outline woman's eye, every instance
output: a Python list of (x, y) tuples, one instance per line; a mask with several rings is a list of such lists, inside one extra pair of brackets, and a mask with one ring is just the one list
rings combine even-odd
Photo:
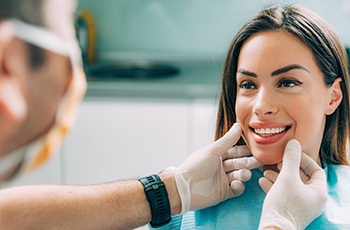
[(239, 86), (240, 88), (247, 89), (256, 89), (256, 85), (254, 83), (247, 81), (243, 81)]
[(279, 82), (279, 87), (293, 87), (301, 84), (301, 82), (295, 80), (291, 80), (285, 79)]

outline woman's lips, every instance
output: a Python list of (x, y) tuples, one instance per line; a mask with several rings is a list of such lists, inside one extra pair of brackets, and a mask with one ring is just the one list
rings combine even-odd
[(250, 127), (250, 132), (251, 130), (253, 140), (258, 144), (265, 145), (272, 144), (278, 141), (287, 133), (291, 126), (285, 126), (281, 127), (274, 127), (258, 128), (254, 128)]

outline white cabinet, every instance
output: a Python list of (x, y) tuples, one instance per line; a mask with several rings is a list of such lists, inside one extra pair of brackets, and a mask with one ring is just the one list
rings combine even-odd
[(104, 98), (94, 99), (89, 98), (81, 103), (76, 123), (74, 127), (68, 134), (61, 148), (47, 164), (35, 171), (17, 179), (5, 187), (16, 185), (44, 183), (92, 184), (125, 179), (135, 178), (157, 172), (169, 166), (177, 166), (182, 163), (189, 154), (211, 143), (214, 137), (216, 114), (216, 101), (208, 99), (176, 99)]
[(63, 170), (64, 174), (63, 179), (64, 183), (85, 184), (98, 183), (130, 178), (134, 178), (152, 173), (156, 173), (165, 168), (172, 165), (177, 166), (185, 159), (191, 150), (189, 133), (190, 111), (190, 104), (187, 99), (172, 100), (148, 99), (122, 99), (101, 99), (84, 101), (80, 107), (77, 122), (74, 129), (70, 132), (63, 146), (64, 158)]

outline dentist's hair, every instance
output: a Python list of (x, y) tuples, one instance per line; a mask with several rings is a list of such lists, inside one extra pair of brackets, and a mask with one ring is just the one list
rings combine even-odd
[(20, 20), (31, 24), (43, 26), (44, 24), (42, 9), (43, 4), (44, 0), (0, 0), (0, 19), (13, 18), (19, 19)]
[[(0, 0), (0, 21), (9, 18), (14, 18), (18, 19), (27, 23), (41, 26), (45, 25), (43, 10), (43, 4), (45, 0)], [(42, 66), (45, 61), (44, 55), (41, 49), (33, 45), (27, 43), (29, 51), (30, 57), (30, 66), (34, 69)]]
[[(344, 47), (336, 34), (329, 24), (320, 17), (311, 11), (305, 8), (297, 6), (277, 6), (263, 10), (257, 15), (245, 24), (235, 37), (228, 51), (223, 71), (222, 82), (222, 88), (219, 105), (216, 129), (216, 140), (224, 135), (236, 121), (235, 105), (236, 103), (236, 92), (237, 88), (236, 77), (238, 57), (242, 46), (248, 38), (257, 33), (263, 31), (284, 31), (293, 34), (298, 37), (309, 47), (312, 52), (316, 62), (323, 75), (325, 86), (330, 87), (337, 77), (341, 77), (341, 89), (343, 94), (343, 98), (339, 106), (333, 114), (327, 116), (323, 138), (320, 149), (320, 157), (322, 162), (349, 165), (349, 157), (347, 154), (347, 146), (349, 142), (350, 123), (349, 98), (349, 68), (348, 59)], [(243, 138), (237, 144), (244, 144)]]

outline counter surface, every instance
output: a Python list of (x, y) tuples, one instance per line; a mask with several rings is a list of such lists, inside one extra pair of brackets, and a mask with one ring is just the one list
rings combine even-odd
[(221, 61), (209, 60), (188, 60), (186, 61), (172, 61), (167, 63), (180, 69), (180, 73), (175, 76), (172, 76), (160, 78), (138, 79), (129, 79), (106, 76), (95, 76), (89, 75), (87, 76), (88, 86), (86, 97), (146, 97), (169, 98), (217, 98), (219, 94), (221, 82), (221, 77), (223, 62)]

